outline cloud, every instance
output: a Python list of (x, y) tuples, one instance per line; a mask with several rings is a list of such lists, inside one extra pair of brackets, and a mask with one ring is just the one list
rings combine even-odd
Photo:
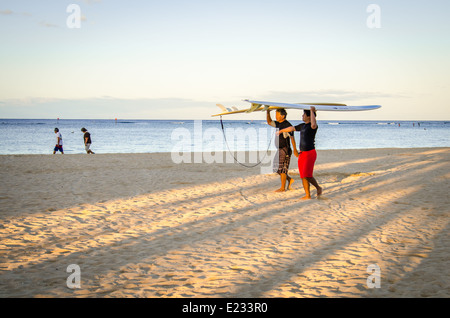
[(15, 12), (11, 10), (7, 9), (3, 10), (0, 10), (0, 15), (18, 15), (16, 14), (22, 15), (27, 17), (31, 17), (32, 15), (31, 13), (27, 12), (20, 12), (22, 13)]
[(209, 118), (212, 112), (216, 110), (214, 104), (209, 102), (178, 98), (151, 98), (131, 99), (117, 98), (109, 96), (105, 96), (96, 98), (76, 99), (44, 98), (33, 98), (11, 99), (0, 100), (0, 112), (4, 118), (55, 118), (57, 117), (69, 119), (91, 118), (102, 119), (114, 118), (137, 119), (186, 119)]
[(394, 94), (378, 92), (351, 91), (347, 90), (315, 90), (313, 91), (297, 91), (293, 92), (273, 91), (262, 97), (267, 99), (271, 99), (275, 101), (294, 102), (342, 102), (346, 102), (371, 99), (376, 100), (382, 98), (407, 98), (406, 96), (398, 94)]
[(0, 14), (5, 15), (10, 15), (14, 14), (14, 12), (8, 9), (4, 10), (0, 10)]
[(55, 24), (50, 23), (43, 21), (42, 21), (38, 23), (40, 24), (39, 25), (44, 27), (51, 28), (58, 28), (59, 26)]
[(101, 0), (78, 0), (78, 2), (82, 2), (90, 5), (98, 3), (100, 3), (103, 1)]

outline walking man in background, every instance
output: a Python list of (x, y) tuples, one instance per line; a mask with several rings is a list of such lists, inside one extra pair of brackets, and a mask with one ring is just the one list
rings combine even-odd
[(57, 151), (60, 151), (62, 155), (63, 154), (64, 154), (63, 148), (63, 144), (62, 137), (61, 133), (60, 133), (58, 128), (55, 128), (54, 131), (56, 135), (57, 138), (55, 147), (53, 153), (54, 154), (56, 154)]
[(84, 138), (85, 149), (88, 155), (89, 154), (95, 154), (90, 148), (92, 142), (91, 140), (91, 136), (87, 129), (83, 127), (81, 130), (84, 134)]

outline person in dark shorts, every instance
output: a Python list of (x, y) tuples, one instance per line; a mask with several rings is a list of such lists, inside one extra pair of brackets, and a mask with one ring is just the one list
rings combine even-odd
[(88, 132), (86, 128), (81, 128), (81, 130), (84, 134), (83, 139), (84, 139), (85, 149), (88, 155), (89, 154), (94, 154), (94, 153), (90, 148), (92, 142), (91, 140), (91, 136), (89, 132)]
[[(288, 190), (291, 190), (294, 179), (290, 177), (288, 173), (292, 152), (291, 145), (291, 141), (294, 149), (296, 148), (294, 136), (293, 138), (293, 132), (289, 133), (279, 134), (279, 138), (275, 140), (278, 152), (275, 158), (274, 165), (274, 170), (280, 175), (281, 183), (281, 187), (275, 192), (284, 192), (286, 189), (286, 181), (287, 183)], [(287, 113), (285, 109), (278, 109), (276, 112), (276, 121), (273, 121), (270, 114), (270, 110), (267, 110), (267, 123), (271, 126), (280, 129), (284, 129), (292, 126), (286, 119)]]
[(313, 176), (313, 170), (317, 155), (315, 148), (315, 137), (318, 127), (316, 119), (316, 111), (313, 105), (310, 110), (304, 110), (302, 119), (304, 122), (294, 127), (293, 126), (280, 130), (277, 134), (296, 131), (301, 131), (300, 140), (300, 153), (298, 153), (297, 149), (294, 149), (294, 155), (298, 157), (298, 162), (299, 172), (305, 192), (305, 196), (301, 198), (302, 200), (311, 199), (310, 190), (310, 183), (317, 189), (317, 197), (322, 194), (323, 190), (319, 185), (317, 181)]
[(63, 142), (61, 133), (60, 133), (58, 128), (55, 128), (54, 131), (56, 135), (56, 144), (54, 148), (53, 154), (56, 154), (57, 151), (60, 151), (62, 155), (63, 153), (64, 155), (63, 146)]

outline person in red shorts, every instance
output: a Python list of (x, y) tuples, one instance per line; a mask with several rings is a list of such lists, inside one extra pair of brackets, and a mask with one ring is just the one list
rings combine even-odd
[(305, 122), (296, 126), (292, 126), (281, 130), (276, 134), (280, 134), (284, 132), (301, 131), (300, 140), (300, 153), (298, 153), (297, 149), (294, 149), (294, 154), (298, 159), (299, 174), (300, 174), (305, 192), (305, 196), (300, 199), (304, 200), (311, 199), (310, 188), (311, 183), (317, 190), (317, 197), (322, 194), (323, 190), (319, 185), (317, 181), (313, 176), (314, 165), (317, 157), (317, 154), (315, 148), (315, 137), (318, 127), (316, 120), (316, 111), (313, 105), (310, 110), (305, 110), (301, 119)]

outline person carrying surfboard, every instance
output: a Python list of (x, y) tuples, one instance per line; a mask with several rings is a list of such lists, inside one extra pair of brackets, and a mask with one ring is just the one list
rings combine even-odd
[[(291, 187), (294, 181), (288, 174), (291, 156), (292, 154), (291, 141), (294, 149), (296, 149), (295, 139), (292, 132), (288, 132), (281, 135), (278, 133), (279, 137), (276, 143), (278, 150), (277, 156), (274, 162), (274, 170), (280, 175), (281, 183), (281, 187), (275, 192), (284, 192), (286, 189), (286, 181), (289, 190), (293, 189)], [(267, 110), (267, 123), (271, 126), (280, 129), (284, 129), (292, 126), (291, 123), (286, 120), (287, 113), (285, 109), (276, 109), (276, 121), (273, 121), (270, 114), (270, 110)]]
[(322, 194), (323, 190), (319, 185), (317, 181), (313, 176), (313, 170), (317, 155), (315, 148), (315, 137), (318, 127), (316, 119), (316, 110), (314, 106), (311, 106), (310, 110), (304, 110), (302, 118), (304, 122), (296, 126), (291, 126), (280, 130), (276, 133), (279, 135), (283, 133), (290, 133), (294, 131), (301, 131), (300, 140), (300, 154), (295, 147), (294, 150), (294, 154), (298, 159), (299, 172), (305, 192), (305, 196), (300, 199), (304, 200), (311, 199), (310, 190), (310, 183), (317, 189), (317, 197)]

